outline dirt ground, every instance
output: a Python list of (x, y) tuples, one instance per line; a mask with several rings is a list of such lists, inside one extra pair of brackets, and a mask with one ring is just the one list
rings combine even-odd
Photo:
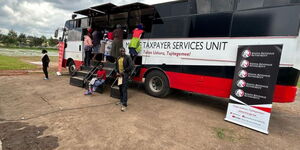
[(176, 91), (168, 97), (163, 99), (151, 97), (145, 93), (142, 86), (137, 84), (132, 84), (129, 90), (129, 104), (127, 112), (121, 112), (120, 107), (115, 105), (118, 100), (111, 97), (108, 86), (104, 93), (87, 96), (83, 95), (84, 89), (69, 85), (69, 76), (55, 76), (53, 71), (48, 81), (43, 80), (43, 75), (39, 73), (20, 75), (0, 76), (0, 138), (3, 149), (21, 150), (50, 149), (91, 149), (95, 150), (102, 149), (131, 149), (179, 150), (194, 149), (281, 149), (300, 150), (300, 100), (298, 95), (296, 102), (284, 104), (274, 103), (269, 128), (271, 134), (267, 135), (224, 121), (228, 100)]

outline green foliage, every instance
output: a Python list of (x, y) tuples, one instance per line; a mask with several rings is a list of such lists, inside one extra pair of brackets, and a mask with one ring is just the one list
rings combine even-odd
[(26, 43), (26, 35), (22, 33), (18, 36), (18, 39), (17, 39), (19, 43), (19, 45), (25, 45)]
[(18, 35), (14, 30), (10, 30), (8, 34), (6, 35), (2, 34), (0, 30), (0, 43), (5, 45), (7, 47), (17, 47), (15, 46), (22, 47), (47, 47), (52, 46), (50, 47), (55, 47), (58, 41), (59, 40), (53, 39), (51, 36), (48, 40), (45, 36), (38, 37), (32, 36), (27, 36), (23, 33), (19, 34), (19, 37)]
[(0, 55), (0, 70), (12, 70), (29, 69), (33, 69), (37, 68), (37, 66), (32, 64), (30, 64), (23, 62), (16, 57), (6, 56)]
[(233, 131), (233, 130), (221, 128), (213, 128), (216, 134), (216, 135), (219, 139), (226, 140), (233, 142), (237, 139), (233, 138), (235, 137), (235, 135)]

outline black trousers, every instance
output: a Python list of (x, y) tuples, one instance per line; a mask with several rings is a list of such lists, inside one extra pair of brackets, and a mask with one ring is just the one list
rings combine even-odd
[(90, 66), (91, 52), (92, 51), (85, 51), (85, 55), (84, 62), (86, 66)]
[(44, 65), (43, 66), (43, 71), (45, 75), (45, 78), (48, 78), (48, 71), (47, 70), (48, 66)]
[(128, 82), (128, 75), (126, 79), (124, 76), (123, 80), (123, 84), (119, 85), (120, 99), (121, 104), (126, 107), (127, 107), (128, 96), (127, 89), (128, 89), (128, 85), (127, 80)]

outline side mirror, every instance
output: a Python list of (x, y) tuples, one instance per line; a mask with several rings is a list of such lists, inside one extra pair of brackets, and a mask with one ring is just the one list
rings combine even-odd
[(58, 36), (58, 29), (56, 29), (55, 32), (54, 37), (57, 38)]

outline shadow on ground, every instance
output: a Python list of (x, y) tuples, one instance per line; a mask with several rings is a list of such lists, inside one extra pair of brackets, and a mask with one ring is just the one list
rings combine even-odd
[[(222, 98), (205, 95), (201, 94), (184, 91), (180, 90), (172, 89), (170, 94), (166, 97), (164, 99), (172, 101), (176, 101), (181, 102), (188, 104), (197, 106), (202, 107), (204, 106), (214, 110), (226, 113), (229, 100), (229, 99)], [(136, 91), (145, 93), (144, 85), (140, 83), (137, 83), (133, 82), (129, 84), (129, 88), (133, 89)], [(134, 93), (130, 94), (132, 95), (129, 94), (129, 98), (132, 96), (134, 96)]]
[[(59, 146), (58, 141), (58, 137), (52, 136), (42, 136), (44, 131), (49, 127), (45, 126), (39, 126), (41, 127), (34, 126), (24, 122), (1, 122), (0, 125), (0, 139), (2, 142), (2, 146), (3, 150), (11, 150), (9, 149), (16, 150), (37, 150), (35, 149), (51, 150), (56, 148)], [(3, 119), (0, 119), (1, 120), (3, 121)]]

